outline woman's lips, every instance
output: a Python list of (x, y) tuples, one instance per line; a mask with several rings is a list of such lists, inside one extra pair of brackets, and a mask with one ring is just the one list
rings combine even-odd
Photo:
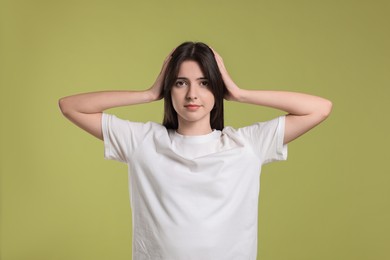
[(196, 110), (201, 107), (200, 106), (200, 105), (193, 104), (189, 104), (184, 106), (186, 107), (186, 108), (190, 110)]

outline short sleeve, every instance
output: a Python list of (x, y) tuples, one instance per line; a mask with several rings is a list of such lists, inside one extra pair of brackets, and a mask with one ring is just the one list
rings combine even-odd
[(120, 119), (113, 115), (102, 113), (102, 128), (104, 144), (104, 157), (107, 159), (117, 160), (118, 161), (128, 163), (130, 155), (137, 147), (143, 139), (145, 131), (144, 123), (132, 122), (126, 120)]
[(250, 126), (245, 127), (238, 129), (238, 132), (244, 137), (260, 159), (262, 164), (266, 164), (275, 161), (287, 160), (287, 145), (283, 144), (284, 137), (285, 123), (285, 116), (281, 116), (274, 119), (264, 122), (256, 123)]

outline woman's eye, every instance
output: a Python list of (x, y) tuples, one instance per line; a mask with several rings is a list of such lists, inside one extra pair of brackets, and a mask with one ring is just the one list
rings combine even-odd
[(180, 87), (185, 85), (187, 84), (183, 81), (177, 81), (175, 84), (175, 86)]
[(201, 84), (203, 86), (208, 86), (208, 81), (202, 81)]

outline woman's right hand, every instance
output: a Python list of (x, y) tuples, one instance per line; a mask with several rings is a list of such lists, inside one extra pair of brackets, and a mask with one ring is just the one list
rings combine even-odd
[(162, 99), (163, 97), (163, 87), (165, 74), (167, 66), (172, 56), (171, 56), (175, 49), (173, 49), (165, 59), (163, 63), (163, 65), (159, 74), (155, 82), (154, 83), (148, 90), (150, 92), (152, 99), (156, 101)]

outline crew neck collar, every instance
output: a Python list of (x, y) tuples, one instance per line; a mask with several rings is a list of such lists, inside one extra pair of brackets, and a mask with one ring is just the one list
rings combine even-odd
[(176, 132), (176, 130), (173, 130), (172, 132), (173, 140), (181, 142), (190, 143), (201, 143), (210, 141), (219, 138), (221, 134), (221, 131), (214, 129), (213, 131), (207, 134), (203, 135), (183, 135)]

